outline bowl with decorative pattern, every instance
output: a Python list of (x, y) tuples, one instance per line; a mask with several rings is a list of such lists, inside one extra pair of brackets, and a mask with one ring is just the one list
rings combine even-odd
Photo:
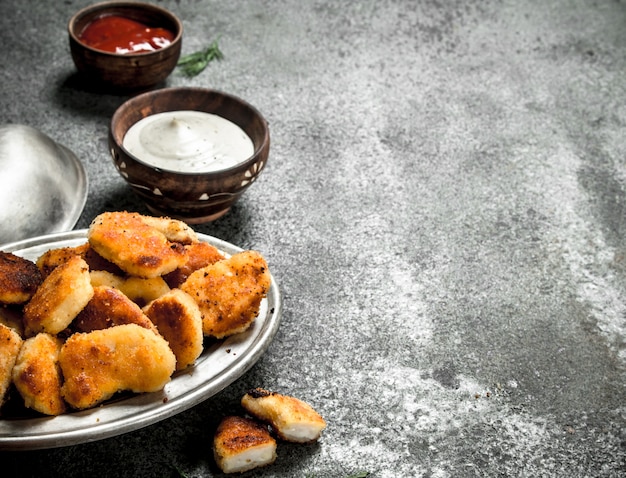
[[(268, 123), (256, 108), (244, 100), (233, 95), (212, 89), (192, 87), (176, 87), (150, 91), (130, 98), (117, 109), (111, 119), (109, 131), (109, 147), (115, 167), (134, 192), (142, 199), (153, 214), (163, 215), (183, 220), (190, 224), (197, 224), (212, 221), (226, 214), (233, 205), (257, 179), (266, 166), (270, 147), (270, 135)], [(182, 171), (177, 168), (159, 165), (147, 160), (136, 152), (131, 152), (125, 142), (130, 129), (141, 121), (157, 115), (174, 114), (178, 112), (191, 112), (206, 113), (225, 120), (243, 131), (251, 143), (250, 155), (236, 164), (207, 171)], [(147, 137), (145, 142), (148, 149), (153, 149), (150, 141), (167, 145), (182, 137), (187, 138), (185, 129), (177, 129), (173, 136), (169, 128), (163, 133)]]

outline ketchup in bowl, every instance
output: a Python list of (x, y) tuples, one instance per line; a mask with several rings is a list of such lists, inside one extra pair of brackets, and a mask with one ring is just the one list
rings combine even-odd
[(154, 51), (165, 47), (171, 43), (174, 38), (174, 33), (164, 28), (155, 28), (119, 15), (104, 15), (89, 23), (79, 35), (79, 41), (92, 48), (111, 53), (122, 54), (144, 53)]

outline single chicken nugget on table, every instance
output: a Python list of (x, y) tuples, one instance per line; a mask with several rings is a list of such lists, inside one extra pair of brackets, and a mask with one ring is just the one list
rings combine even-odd
[(150, 319), (146, 316), (137, 304), (132, 301), (122, 292), (116, 288), (105, 286), (95, 286), (92, 298), (72, 322), (70, 326), (73, 331), (84, 332), (90, 332), (94, 330), (100, 330), (114, 326), (133, 323), (152, 331), (158, 333), (157, 329)]
[(126, 324), (86, 333), (76, 333), (69, 337), (61, 349), (59, 360), (64, 379), (62, 394), (66, 402), (74, 409), (84, 409), (92, 407), (112, 397), (116, 392), (131, 391), (136, 393), (160, 391), (169, 382), (176, 365), (176, 359), (167, 342), (163, 337), (135, 324)]
[(299, 399), (260, 388), (255, 388), (244, 395), (241, 401), (243, 408), (259, 420), (269, 423), (280, 438), (286, 441), (300, 443), (306, 443), (318, 440), (322, 432), (327, 426), (326, 422), (316, 410), (309, 404)]
[(7, 304), (22, 304), (28, 301), (33, 296), (43, 279), (41, 274), (35, 263), (12, 253), (0, 251), (0, 303)]
[(258, 251), (244, 251), (195, 271), (188, 278), (179, 288), (191, 295), (197, 303), (202, 314), (203, 328), (204, 335), (220, 339), (238, 333), (244, 332), (252, 324), (259, 312), (261, 302), (266, 296), (271, 284), (271, 278), (266, 261)]
[(3, 324), (0, 324), (0, 407), (4, 404), (9, 387), (12, 381), (12, 372), (23, 341), (19, 334), (13, 329)]
[(145, 314), (156, 327), (158, 331), (168, 342), (176, 357), (176, 370), (182, 370), (194, 363), (203, 351), (203, 343), (202, 320), (200, 311), (195, 301), (186, 293), (178, 288), (173, 290), (149, 303), (143, 310)]
[(253, 420), (245, 417), (227, 416), (219, 424), (214, 437), (213, 446), (214, 457), (217, 464), (224, 473), (240, 473), (271, 464), (275, 461), (277, 444), (275, 440), (270, 434), (267, 428)]
[(185, 264), (184, 243), (169, 240), (166, 234), (153, 226), (154, 219), (137, 213), (121, 212), (110, 212), (101, 214), (92, 221), (88, 231), (88, 241), (92, 248), (105, 259), (112, 262), (128, 274), (140, 277), (151, 278), (161, 276), (172, 271)]
[(24, 306), (24, 327), (26, 336), (31, 336), (42, 331), (55, 335), (66, 329), (79, 312), (86, 306), (93, 296), (93, 289), (90, 278), (88, 264), (79, 256), (73, 256), (68, 261), (54, 269), (46, 278), (37, 290), (30, 301)]
[(46, 415), (58, 415), (64, 413), (67, 408), (61, 394), (62, 377), (58, 364), (58, 358), (62, 343), (61, 339), (46, 333), (40, 333), (35, 336), (24, 340), (12, 372), (13, 383), (24, 401), (25, 406)]

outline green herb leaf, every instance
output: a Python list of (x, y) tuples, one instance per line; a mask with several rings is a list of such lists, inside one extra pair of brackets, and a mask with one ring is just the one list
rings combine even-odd
[(345, 478), (366, 478), (371, 474), (368, 472), (362, 471), (351, 475)]
[(211, 61), (216, 60), (222, 60), (224, 56), (218, 45), (218, 39), (212, 42), (206, 49), (182, 56), (178, 61), (177, 65), (181, 70), (184, 75), (191, 77), (197, 76), (199, 74), (206, 68)]

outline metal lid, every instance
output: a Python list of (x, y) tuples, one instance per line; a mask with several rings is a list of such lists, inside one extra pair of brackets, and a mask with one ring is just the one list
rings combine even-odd
[(71, 230), (79, 219), (86, 202), (88, 187), (88, 182), (83, 166), (74, 154), (69, 150), (34, 128), (23, 125), (0, 125), (0, 244), (11, 242), (51, 233)]

